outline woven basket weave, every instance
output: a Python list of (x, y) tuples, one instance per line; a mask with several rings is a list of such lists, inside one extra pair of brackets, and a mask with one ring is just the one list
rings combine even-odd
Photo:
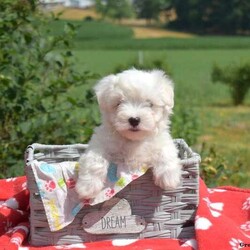
[(161, 238), (190, 238), (194, 236), (194, 218), (198, 202), (198, 190), (199, 168), (200, 156), (192, 151), (183, 139), (176, 139), (175, 142), (178, 149), (183, 171), (182, 172), (182, 184), (178, 189), (170, 191), (165, 191), (154, 185), (151, 170), (139, 178), (133, 181), (114, 197), (124, 198), (130, 203), (133, 214), (143, 216), (147, 224), (146, 228), (141, 233), (129, 234), (96, 235), (85, 232), (82, 227), (82, 218), (88, 213), (99, 210), (103, 204), (99, 204), (91, 207), (83, 208), (77, 215), (74, 221), (69, 225), (63, 229), (56, 232), (50, 232), (49, 226), (31, 167), (32, 160), (44, 161), (48, 163), (56, 163), (66, 161), (78, 161), (79, 157), (85, 150), (88, 146), (83, 144), (65, 145), (49, 145), (33, 144), (27, 148), (25, 155), (26, 165), (26, 172), (30, 194), (30, 243), (37, 246), (66, 244), (113, 239), (125, 239), (148, 238), (158, 237)]

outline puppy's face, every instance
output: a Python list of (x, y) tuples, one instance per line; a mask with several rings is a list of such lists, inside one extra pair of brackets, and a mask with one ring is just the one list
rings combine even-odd
[(173, 91), (172, 82), (166, 77), (162, 71), (155, 70), (150, 72), (133, 69), (132, 70), (128, 70), (116, 75), (111, 75), (104, 78), (98, 83), (95, 89), (102, 114), (104, 123), (106, 122), (122, 136), (130, 140), (142, 140), (149, 136), (152, 136), (158, 133), (161, 129), (165, 128), (168, 121), (168, 117), (172, 110), (174, 102), (173, 101)]

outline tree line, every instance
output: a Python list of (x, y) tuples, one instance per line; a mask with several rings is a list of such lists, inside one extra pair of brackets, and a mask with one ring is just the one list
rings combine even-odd
[(161, 13), (165, 14), (167, 20), (166, 23), (166, 27), (178, 30), (187, 31), (201, 34), (244, 35), (249, 35), (250, 31), (250, 0), (167, 0), (95, 0), (96, 8), (97, 12), (101, 13), (103, 18), (108, 17), (119, 20), (132, 17), (143, 18), (147, 19), (149, 23), (152, 20), (158, 20)]

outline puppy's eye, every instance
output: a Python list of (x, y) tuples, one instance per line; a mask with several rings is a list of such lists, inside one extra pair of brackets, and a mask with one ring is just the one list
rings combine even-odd
[(116, 103), (115, 107), (118, 108), (123, 102), (124, 104), (124, 100), (120, 100)]
[(154, 105), (151, 101), (147, 101), (146, 104), (148, 107), (152, 108)]

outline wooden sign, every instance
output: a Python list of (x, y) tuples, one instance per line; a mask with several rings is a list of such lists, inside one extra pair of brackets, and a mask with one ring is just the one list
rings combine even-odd
[(107, 201), (103, 204), (102, 209), (99, 211), (92, 212), (84, 216), (82, 221), (83, 229), (87, 232), (91, 234), (119, 234), (130, 233), (132, 234), (141, 232), (145, 229), (146, 225), (145, 219), (142, 216), (132, 215), (131, 207), (127, 200), (123, 199), (115, 198), (110, 199), (112, 200)]

